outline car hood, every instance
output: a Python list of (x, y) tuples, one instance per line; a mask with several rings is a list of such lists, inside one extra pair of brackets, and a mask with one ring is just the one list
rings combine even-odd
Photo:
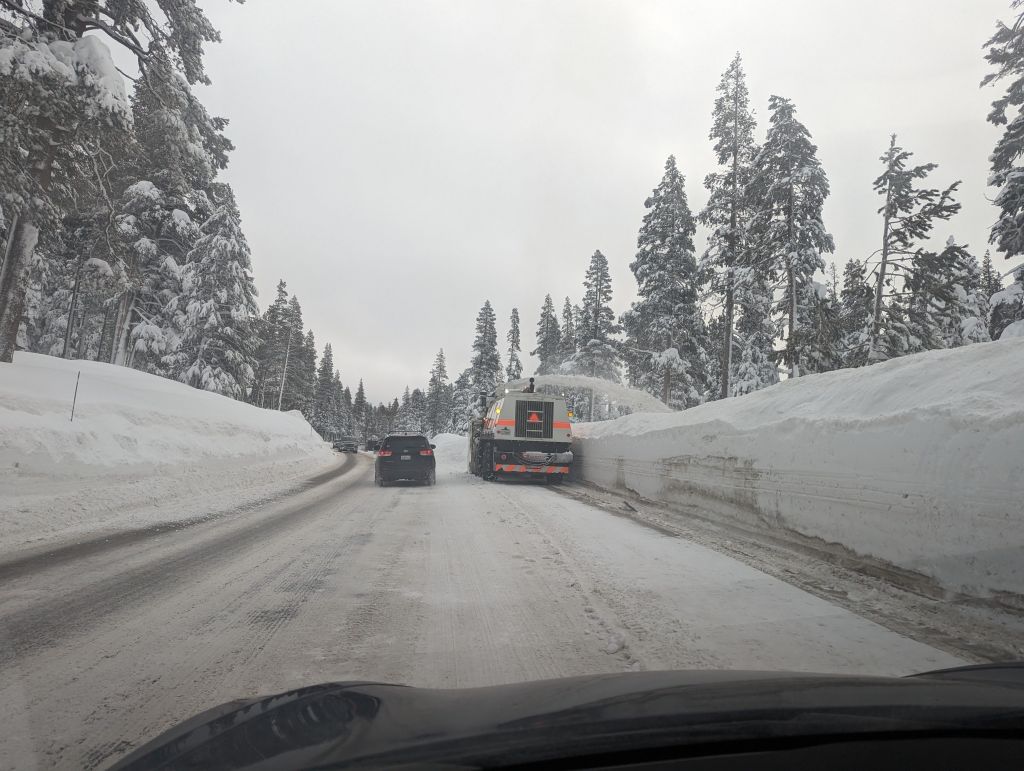
[(425, 689), (373, 682), (324, 683), (265, 697), (230, 702), (198, 715), (165, 732), (115, 765), (114, 769), (191, 768), (302, 768), (341, 763), (355, 767), (434, 763), (475, 766), (535, 763), (611, 751), (773, 738), (911, 731), (971, 730), (1018, 731), (1024, 728), (1024, 663), (949, 669), (905, 678), (864, 677), (770, 672), (679, 671), (609, 674), (466, 689)]

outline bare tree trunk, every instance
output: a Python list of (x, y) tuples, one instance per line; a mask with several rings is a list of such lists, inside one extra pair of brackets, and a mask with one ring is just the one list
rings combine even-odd
[[(28, 271), (31, 257), (38, 241), (39, 229), (27, 212), (21, 211), (16, 214), (8, 233), (7, 246), (3, 263), (0, 267), (0, 362), (12, 362), (24, 309)], [(51, 184), (53, 164), (56, 153), (56, 145), (52, 141), (35, 167), (34, 175), (39, 186), (44, 190), (48, 190)]]
[(110, 363), (125, 366), (128, 359), (128, 339), (130, 328), (130, 321), (134, 308), (134, 291), (129, 291), (124, 294), (119, 301), (117, 314), (114, 327), (114, 335)]
[(68, 355), (72, 333), (74, 317), (76, 311), (80, 285), (81, 271), (85, 261), (80, 261), (76, 270), (73, 291), (69, 309), (64, 342), (61, 358), (67, 359)]
[(791, 253), (787, 265), (787, 275), (790, 297), (790, 306), (788, 324), (787, 357), (790, 368), (790, 378), (796, 378), (800, 376), (799, 363), (799, 354), (797, 349), (795, 336), (797, 307), (796, 294), (796, 277)]
[(277, 404), (277, 410), (281, 410), (283, 399), (283, 393), (286, 377), (289, 360), (291, 340), (294, 335), (294, 328), (289, 328), (288, 340), (286, 346), (286, 353), (283, 365), (281, 378), (280, 382), (278, 399)]
[(0, 268), (0, 362), (12, 362), (18, 334), (23, 315), (29, 263), (38, 240), (39, 230), (27, 216), (20, 213), (15, 215), (8, 233), (7, 242), (2, 268)]

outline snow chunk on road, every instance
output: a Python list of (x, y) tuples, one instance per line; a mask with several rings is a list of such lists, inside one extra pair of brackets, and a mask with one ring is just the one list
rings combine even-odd
[(589, 480), (671, 504), (698, 505), (708, 514), (762, 529), (794, 531), (926, 576), (949, 590), (984, 596), (1000, 591), (1024, 594), (1024, 393), (1024, 339), (1009, 339), (904, 357), (869, 367), (837, 371), (790, 380), (754, 393), (666, 415), (634, 414), (614, 421), (574, 426), (579, 473)]
[[(57, 533), (63, 525), (81, 527), (100, 522), (113, 506), (130, 506), (133, 495), (143, 506), (148, 488), (173, 496), (209, 488), (211, 494), (259, 468), (258, 484), (269, 483), (278, 475), (305, 475), (334, 461), (334, 454), (297, 411), (285, 413), (260, 408), (136, 370), (98, 362), (66, 360), (19, 351), (13, 364), (0, 364), (0, 541), (9, 546), (15, 537), (30, 538), (35, 530)], [(111, 488), (119, 485), (130, 485), (122, 496)], [(196, 510), (181, 512), (180, 517), (195, 516)], [(77, 401), (71, 421), (77, 381)]]

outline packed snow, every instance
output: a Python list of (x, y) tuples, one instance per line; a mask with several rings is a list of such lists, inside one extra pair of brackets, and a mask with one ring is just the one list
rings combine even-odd
[[(590, 390), (603, 395), (615, 405), (627, 408), (633, 412), (668, 413), (673, 411), (651, 394), (600, 378), (578, 375), (560, 374), (534, 376), (535, 386), (569, 390)], [(513, 390), (523, 388), (528, 382), (528, 377), (506, 383), (506, 387)]]
[(738, 398), (715, 402), (670, 415), (634, 414), (609, 422), (577, 425), (574, 430), (580, 462), (577, 472), (594, 482), (669, 503), (699, 505), (704, 511), (759, 527), (792, 530), (926, 576), (950, 590), (977, 595), (1003, 591), (1024, 594), (1024, 505), (1024, 341), (1018, 338), (908, 356), (866, 368), (842, 370), (793, 380)]
[[(7, 547), (52, 536), (113, 526), (118, 523), (185, 518), (196, 513), (186, 502), (188, 495), (202, 493), (205, 511), (217, 506), (219, 493), (226, 504), (239, 502), (245, 493), (265, 493), (274, 485), (302, 478), (334, 461), (335, 455), (298, 412), (284, 413), (263, 409), (136, 370), (92, 361), (75, 361), (19, 352), (13, 364), (0, 366), (0, 543)], [(168, 498), (182, 504), (177, 508), (165, 505)]]

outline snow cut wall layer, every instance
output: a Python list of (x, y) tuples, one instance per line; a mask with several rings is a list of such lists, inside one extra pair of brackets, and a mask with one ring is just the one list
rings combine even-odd
[(844, 370), (792, 380), (755, 393), (668, 415), (636, 414), (605, 423), (575, 426), (580, 474), (588, 480), (668, 503), (698, 504), (712, 515), (735, 518), (748, 525), (795, 531), (930, 577), (944, 588), (983, 597), (1004, 591), (1024, 596), (1024, 339), (1011, 339), (901, 358), (866, 368)]
[[(133, 468), (152, 471), (165, 466), (200, 465), (208, 461), (231, 459), (259, 461), (308, 457), (323, 464), (331, 459), (331, 451), (299, 413), (267, 410), (128, 368), (96, 362), (63, 360), (58, 358), (18, 352), (14, 364), (0, 364), (0, 469), (57, 477), (103, 475), (113, 469), (124, 471)], [(73, 423), (71, 411), (79, 370), (81, 374)]]

